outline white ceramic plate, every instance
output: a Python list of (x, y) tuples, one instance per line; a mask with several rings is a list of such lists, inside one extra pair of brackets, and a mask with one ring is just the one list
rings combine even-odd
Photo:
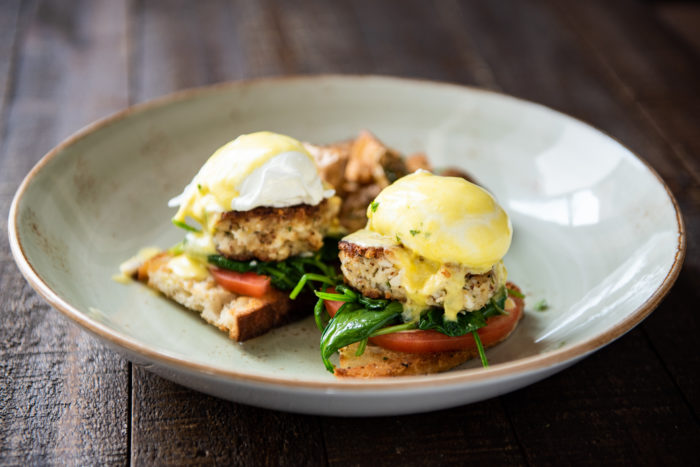
[[(13, 255), (29, 283), (53, 306), (130, 359), (171, 380), (223, 398), (274, 409), (329, 415), (380, 415), (427, 411), (481, 400), (525, 386), (565, 368), (628, 331), (650, 313), (668, 291), (680, 270), (685, 248), (685, 235), (677, 204), (659, 176), (624, 147), (588, 125), (541, 106), (490, 92), (447, 84), (382, 77), (319, 76), (233, 83), (180, 93), (132, 108), (84, 129), (47, 154), (29, 174), (15, 196), (8, 224)], [(110, 279), (120, 263), (144, 245), (172, 246), (183, 234), (171, 225), (167, 200), (181, 190), (213, 150), (241, 133), (267, 129), (321, 144), (353, 137), (362, 127), (372, 130), (386, 143), (406, 153), (424, 150), (437, 165), (461, 165), (492, 191), (511, 216), (515, 232), (512, 247), (505, 259), (511, 278), (527, 292), (528, 311), (518, 330), (505, 343), (488, 351), (491, 368), (481, 369), (477, 360), (441, 375), (360, 381), (337, 380), (323, 369), (318, 350), (319, 335), (310, 318), (238, 345), (193, 314), (137, 284), (123, 285)], [(544, 297), (551, 306), (547, 312), (532, 311), (532, 304)]]

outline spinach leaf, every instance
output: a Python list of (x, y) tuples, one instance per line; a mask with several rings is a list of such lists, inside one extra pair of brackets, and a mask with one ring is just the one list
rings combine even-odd
[(323, 299), (319, 298), (314, 308), (314, 316), (315, 322), (319, 331), (323, 332), (324, 328), (327, 326), (328, 318), (328, 314), (325, 308)]
[(232, 260), (221, 255), (208, 255), (208, 262), (220, 268), (242, 273), (256, 270), (255, 269), (254, 262), (248, 261), (245, 262)]
[(271, 284), (282, 291), (293, 290), (290, 298), (294, 299), (307, 284), (309, 291), (313, 291), (310, 281), (322, 282), (331, 285), (337, 284), (339, 276), (334, 264), (337, 260), (338, 252), (338, 238), (326, 237), (322, 248), (311, 256), (301, 256), (291, 257), (281, 262), (243, 261), (238, 261), (230, 259), (222, 255), (208, 255), (208, 262), (220, 268), (242, 273), (251, 272), (271, 277)]
[(376, 299), (368, 298), (362, 295), (358, 295), (358, 302), (366, 308), (370, 310), (381, 310), (386, 308), (391, 301), (384, 299)]
[(418, 328), (422, 330), (435, 330), (443, 334), (453, 337), (461, 336), (477, 330), (486, 325), (486, 320), (481, 310), (458, 314), (456, 321), (444, 320), (444, 310), (436, 308), (431, 308), (428, 312), (423, 315), (419, 321)]
[(422, 315), (417, 327), (422, 330), (435, 330), (449, 336), (454, 337), (461, 336), (475, 331), (486, 326), (486, 319), (490, 317), (505, 313), (504, 309), (506, 297), (505, 289), (502, 289), (490, 300), (488, 304), (479, 310), (459, 313), (455, 321), (444, 320), (444, 310), (440, 308), (432, 308)]
[(356, 342), (369, 338), (375, 331), (399, 318), (403, 308), (399, 302), (391, 302), (383, 310), (370, 310), (355, 302), (349, 302), (344, 304), (330, 321), (323, 332), (320, 343), (320, 347), (322, 359), (328, 371), (333, 372), (335, 368), (328, 358), (341, 348)]

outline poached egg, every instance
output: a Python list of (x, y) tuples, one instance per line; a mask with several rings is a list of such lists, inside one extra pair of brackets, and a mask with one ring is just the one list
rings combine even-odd
[(463, 308), (463, 288), (466, 283), (465, 274), (484, 274), (493, 271), (499, 286), (505, 284), (507, 273), (501, 260), (510, 247), (512, 236), (512, 225), (506, 213), (486, 190), (461, 178), (437, 176), (422, 170), (398, 180), (383, 190), (369, 206), (367, 212), (368, 221), (365, 228), (344, 238), (349, 241), (363, 245), (390, 248), (394, 257), (401, 266), (400, 283), (406, 292), (407, 300), (404, 306), (404, 320), (416, 321), (427, 307), (428, 297), (444, 294), (445, 319), (454, 320)]
[(233, 210), (246, 211), (262, 206), (273, 207), (287, 207), (300, 204), (316, 205), (325, 199), (334, 195), (335, 191), (321, 180), (314, 160), (299, 141), (288, 136), (271, 132), (263, 131), (240, 136), (215, 151), (180, 195), (170, 200), (167, 206), (179, 208), (172, 220), (184, 223), (188, 217), (202, 225), (203, 229), (212, 232), (220, 213)]
[(212, 237), (221, 214), (228, 211), (248, 211), (260, 206), (281, 208), (301, 204), (316, 205), (335, 194), (334, 190), (320, 178), (315, 161), (299, 141), (288, 136), (266, 131), (262, 131), (240, 136), (216, 150), (208, 159), (181, 194), (168, 201), (168, 207), (179, 207), (172, 221), (184, 225), (188, 217), (203, 226), (200, 232), (188, 232), (182, 245), (183, 252), (170, 260), (169, 265), (175, 274), (186, 279), (201, 280), (209, 276), (206, 259), (208, 255), (218, 254)]

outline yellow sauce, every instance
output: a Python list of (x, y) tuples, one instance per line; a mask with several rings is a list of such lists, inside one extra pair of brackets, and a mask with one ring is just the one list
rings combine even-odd
[(172, 258), (168, 262), (168, 266), (174, 274), (184, 279), (203, 280), (209, 276), (209, 270), (203, 262), (191, 257), (185, 253)]
[(367, 209), (368, 222), (367, 227), (346, 237), (349, 241), (363, 245), (387, 247), (400, 270), (399, 281), (407, 296), (404, 306), (404, 321), (416, 321), (428, 306), (429, 297), (442, 296), (446, 320), (455, 320), (461, 310), (473, 311), (465, 301), (466, 272), (480, 275), (494, 270), (498, 287), (505, 283), (507, 273), (501, 260), (511, 244), (512, 229), (509, 217), (486, 190), (461, 178), (435, 176), (423, 170), (402, 178), (382, 191)]
[(161, 248), (153, 247), (144, 247), (137, 252), (137, 254), (120, 264), (120, 273), (112, 276), (112, 280), (121, 283), (128, 283), (132, 281), (132, 277), (137, 273), (139, 267), (146, 261), (162, 252)]
[(510, 245), (512, 234), (511, 223), (506, 213), (486, 190), (461, 178), (436, 176), (423, 171), (403, 177), (382, 191), (368, 209), (368, 230), (390, 237), (422, 257), (440, 263), (457, 263), (465, 266), (475, 273), (487, 273), (506, 253)]
[(300, 142), (293, 138), (283, 135), (270, 132), (257, 132), (252, 134), (242, 135), (218, 149), (205, 163), (183, 194), (178, 211), (172, 220), (184, 222), (188, 216), (200, 224), (207, 230), (212, 231), (217, 219), (216, 213), (230, 211), (233, 198), (239, 197), (238, 186), (255, 170), (277, 155), (287, 152), (296, 152), (304, 154), (313, 162), (313, 158), (308, 153)]

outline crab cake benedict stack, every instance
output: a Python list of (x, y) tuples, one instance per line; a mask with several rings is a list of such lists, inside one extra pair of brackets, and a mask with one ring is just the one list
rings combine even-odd
[(258, 132), (241, 136), (221, 147), (210, 157), (180, 195), (170, 200), (169, 206), (178, 208), (172, 223), (188, 231), (185, 239), (171, 249), (140, 262), (137, 274), (139, 279), (187, 308), (199, 312), (206, 321), (226, 332), (234, 340), (242, 341), (261, 334), (285, 321), (291, 307), (289, 293), (306, 273), (332, 274), (332, 269), (325, 264), (324, 236), (338, 228), (337, 216), (341, 202), (332, 187), (321, 180), (315, 162), (299, 141), (284, 135), (268, 132)]
[[(370, 377), (433, 373), (450, 369), (477, 355), (487, 364), (484, 349), (505, 339), (515, 328), (523, 313), (522, 295), (517, 287), (507, 282), (507, 273), (502, 261), (511, 244), (512, 226), (506, 213), (486, 190), (461, 178), (437, 176), (425, 171), (420, 171), (400, 179), (383, 190), (368, 207), (366, 227), (343, 238), (339, 244), (341, 267), (345, 283), (318, 295), (325, 300), (325, 308), (332, 317), (322, 333), (321, 350), (326, 366), (338, 376)], [(335, 367), (327, 360), (334, 351), (340, 351), (340, 365)]]

